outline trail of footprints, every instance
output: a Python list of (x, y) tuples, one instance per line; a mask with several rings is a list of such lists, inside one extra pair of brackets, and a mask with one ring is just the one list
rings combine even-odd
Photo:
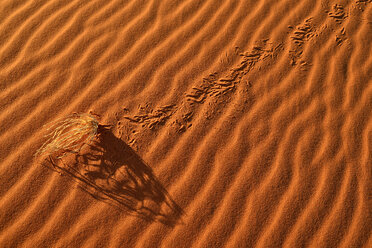
[[(123, 115), (122, 118), (131, 123), (146, 129), (155, 130), (158, 126), (163, 125), (177, 112), (177, 116), (174, 121), (170, 124), (175, 128), (177, 132), (182, 133), (192, 126), (191, 122), (194, 115), (195, 105), (201, 104), (205, 103), (208, 98), (216, 98), (235, 91), (237, 85), (241, 83), (243, 77), (249, 73), (255, 66), (258, 62), (268, 59), (273, 59), (280, 49), (282, 49), (282, 43), (274, 46), (268, 42), (268, 38), (259, 42), (249, 51), (243, 52), (239, 54), (241, 58), (238, 64), (225, 73), (214, 72), (203, 78), (202, 82), (198, 86), (192, 87), (191, 91), (185, 94), (185, 99), (181, 101), (179, 107), (174, 104), (162, 106), (155, 109), (153, 109), (148, 102), (144, 106), (140, 105), (138, 106), (137, 114), (127, 115)], [(129, 138), (129, 143), (133, 143), (134, 138)], [(132, 132), (128, 133), (136, 133), (132, 127)], [(239, 51), (238, 46), (234, 50)], [(250, 82), (247, 83), (251, 86)], [(123, 132), (118, 131), (122, 134)]]
[(212, 97), (216, 97), (234, 91), (236, 87), (236, 85), (240, 83), (244, 75), (253, 69), (256, 63), (267, 58), (273, 58), (273, 54), (281, 47), (281, 44), (273, 48), (274, 47), (267, 48), (267, 40), (268, 39), (264, 40), (262, 45), (258, 45), (253, 47), (250, 51), (238, 54), (242, 57), (239, 64), (235, 67), (229, 70), (228, 75), (220, 76), (216, 73), (211, 74), (206, 78), (203, 79), (203, 83), (198, 87), (193, 87), (192, 93), (186, 94), (187, 99), (191, 104), (196, 103), (203, 103), (208, 96)]
[[(269, 59), (273, 60), (279, 53), (284, 50), (284, 44), (280, 43), (273, 45), (268, 38), (257, 42), (249, 51), (238, 53), (241, 58), (238, 64), (231, 68), (225, 73), (214, 72), (203, 78), (199, 85), (193, 87), (186, 95), (179, 105), (173, 104), (163, 106), (153, 109), (149, 103), (143, 105), (139, 105), (135, 114), (130, 114), (131, 110), (125, 109), (128, 114), (123, 114), (119, 119), (120, 126), (119, 131), (121, 136), (124, 132), (120, 128), (124, 128), (122, 119), (128, 121), (130, 125), (126, 127), (131, 134), (136, 134), (138, 127), (152, 130), (156, 130), (159, 126), (164, 125), (172, 118), (171, 125), (179, 133), (184, 132), (192, 126), (192, 122), (196, 105), (204, 104), (208, 98), (217, 98), (235, 91), (237, 87), (242, 81), (243, 77), (249, 73), (259, 63), (264, 60)], [(302, 59), (305, 44), (319, 35), (320, 28), (313, 23), (313, 18), (311, 17), (296, 26), (289, 25), (291, 42), (289, 46), (289, 63), (293, 66), (299, 66), (301, 70), (306, 70), (313, 64)], [(342, 24), (345, 19), (349, 17), (349, 13), (345, 11), (345, 7), (339, 4), (335, 4), (328, 10), (324, 12), (338, 24)], [(335, 44), (340, 47), (347, 38), (345, 27), (340, 27), (335, 36)], [(365, 5), (371, 2), (370, 0), (360, 0), (355, 2), (355, 7), (363, 8), (360, 6)], [(129, 143), (134, 144), (137, 139), (127, 137)], [(239, 51), (239, 47), (235, 47), (235, 52)], [(251, 86), (251, 82), (246, 82)], [(328, 28), (326, 25), (322, 28)]]
[(327, 14), (328, 12), (329, 17), (333, 18), (336, 22), (336, 23), (341, 24), (343, 20), (347, 18), (349, 16), (345, 11), (343, 6), (339, 4), (334, 4), (333, 6), (333, 10), (331, 11), (326, 11)]
[[(317, 34), (316, 33), (315, 27), (312, 22), (312, 18), (307, 18), (304, 23), (299, 25), (295, 27), (291, 26), (287, 27), (294, 30), (292, 36), (290, 36), (292, 43), (291, 49), (289, 52), (290, 62), (292, 66), (297, 65), (299, 60), (300, 60), (303, 53), (303, 45)], [(307, 65), (307, 62), (303, 61), (300, 61), (300, 65), (303, 66)]]
[(176, 110), (175, 109), (175, 105), (168, 105), (160, 107), (155, 110), (151, 109), (149, 105), (147, 103), (145, 107), (144, 107), (140, 105), (139, 108), (140, 113), (132, 117), (126, 116), (124, 116), (124, 118), (134, 123), (142, 124), (140, 126), (148, 128), (152, 130), (153, 129), (157, 126), (165, 123), (172, 115)]
[[(307, 70), (307, 67), (312, 65), (311, 64), (301, 59), (303, 54), (304, 49), (304, 45), (312, 39), (319, 36), (318, 31), (320, 27), (316, 27), (313, 22), (313, 18), (308, 18), (302, 23), (296, 26), (288, 26), (288, 28), (292, 30), (290, 38), (292, 40), (291, 49), (289, 50), (290, 64), (293, 66), (300, 65), (301, 70)], [(350, 7), (346, 13), (344, 6), (338, 4), (334, 4), (331, 9), (324, 12), (331, 18), (339, 25), (343, 23), (343, 21), (349, 17), (349, 13)], [(341, 46), (347, 38), (347, 36), (345, 27), (340, 27), (335, 35), (335, 41), (337, 46)], [(372, 1), (356, 1), (356, 5), (351, 7), (359, 8), (359, 9), (363, 10), (361, 4), (364, 5)], [(326, 24), (323, 28), (327, 28)]]
[(345, 28), (342, 28), (341, 31), (339, 31), (336, 35), (336, 41), (337, 45), (342, 45), (343, 42), (347, 39), (346, 36)]

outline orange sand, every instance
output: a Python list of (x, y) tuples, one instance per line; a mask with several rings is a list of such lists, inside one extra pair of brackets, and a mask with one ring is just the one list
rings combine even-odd
[[(95, 0), (1, 0), (0, 8), (0, 247), (201, 247), (333, 247), (372, 247), (371, 176), (372, 158), (372, 0), (331, 1), (249, 0), (245, 1)], [(110, 125), (89, 144), (84, 145), (78, 155), (69, 154), (61, 159), (44, 160), (32, 156), (45, 141), (43, 125), (74, 112), (85, 113), (91, 112), (99, 115), (100, 124)]]

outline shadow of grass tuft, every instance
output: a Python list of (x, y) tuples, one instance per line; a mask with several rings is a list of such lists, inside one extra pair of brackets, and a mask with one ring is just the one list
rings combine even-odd
[(44, 165), (77, 182), (79, 187), (96, 199), (103, 201), (127, 213), (149, 221), (157, 221), (169, 226), (173, 226), (178, 223), (183, 213), (182, 209), (173, 201), (166, 190), (154, 175), (152, 170), (136, 153), (133, 149), (107, 129), (108, 125), (100, 125), (94, 117), (88, 114), (81, 114), (71, 116), (56, 122), (49, 126), (49, 130), (54, 129), (48, 136), (48, 141), (38, 150), (37, 155), (47, 155)]

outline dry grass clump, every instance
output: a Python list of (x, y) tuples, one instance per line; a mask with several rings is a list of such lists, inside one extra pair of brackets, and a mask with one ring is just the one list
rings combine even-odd
[(59, 119), (50, 123), (45, 126), (47, 128), (48, 134), (44, 136), (48, 138), (46, 142), (41, 146), (35, 154), (35, 156), (45, 155), (64, 154), (68, 152), (77, 153), (83, 144), (90, 142), (98, 133), (99, 124), (97, 120), (90, 114), (83, 113), (79, 114), (73, 114), (62, 119)]

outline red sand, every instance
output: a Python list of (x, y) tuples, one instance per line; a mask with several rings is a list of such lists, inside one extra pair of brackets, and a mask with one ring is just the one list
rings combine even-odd
[[(372, 247), (371, 181), (372, 145), (372, 5), (371, 0), (329, 1), (269, 1), (205, 1), (191, 0), (187, 1), (55, 0), (2, 0), (0, 7), (0, 247), (290, 247)], [(74, 112), (85, 113), (91, 112), (99, 115), (100, 124), (112, 125), (110, 130), (100, 130), (95, 140), (83, 147), (78, 155), (69, 154), (61, 159), (53, 159), (54, 165), (40, 157), (34, 159), (33, 155), (45, 141), (43, 125)]]

